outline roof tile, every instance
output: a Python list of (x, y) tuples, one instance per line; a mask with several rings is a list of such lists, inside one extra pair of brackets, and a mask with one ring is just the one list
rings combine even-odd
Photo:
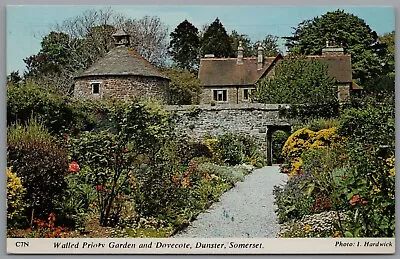
[(118, 75), (137, 75), (151, 77), (159, 77), (169, 79), (161, 73), (150, 63), (142, 57), (141, 57), (139, 53), (133, 49), (126, 46), (117, 46), (109, 52), (102, 58), (89, 68), (81, 74), (75, 78), (90, 76)]
[(237, 58), (202, 58), (200, 61), (199, 78), (203, 86), (218, 86), (247, 85), (251, 85), (255, 84), (270, 66), (277, 57), (264, 57), (264, 64), (262, 70), (257, 70), (257, 57), (250, 57), (246, 58), (243, 58), (243, 64), (237, 64)]

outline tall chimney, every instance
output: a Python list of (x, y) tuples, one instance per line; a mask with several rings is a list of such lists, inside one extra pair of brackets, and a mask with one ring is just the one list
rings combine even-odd
[(343, 44), (341, 41), (341, 46), (339, 47), (336, 46), (336, 42), (334, 41), (326, 41), (326, 47), (322, 49), (322, 55), (326, 56), (329, 55), (333, 55), (344, 54), (344, 51)]
[(243, 50), (244, 50), (242, 46), (242, 41), (239, 41), (238, 51), (237, 56), (237, 64), (239, 65), (243, 64)]
[(258, 63), (257, 69), (260, 70), (263, 68), (263, 48), (261, 44), (261, 42), (259, 42), (259, 45), (257, 50), (258, 52), (258, 56), (257, 65)]

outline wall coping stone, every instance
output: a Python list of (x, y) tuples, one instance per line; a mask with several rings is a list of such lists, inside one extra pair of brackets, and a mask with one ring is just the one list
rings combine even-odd
[(287, 108), (290, 106), (287, 104), (274, 104), (252, 103), (242, 103), (240, 104), (229, 104), (217, 105), (213, 106), (209, 104), (193, 105), (165, 105), (163, 106), (166, 111), (187, 111), (189, 112), (195, 109), (199, 109), (207, 111), (211, 111), (234, 110), (256, 110), (273, 111), (277, 111), (281, 108)]

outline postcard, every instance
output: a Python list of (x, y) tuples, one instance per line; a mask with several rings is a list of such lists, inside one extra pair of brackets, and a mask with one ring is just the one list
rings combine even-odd
[(394, 11), (392, 7), (239, 6), (117, 6), (7, 6), (7, 253), (12, 254), (393, 254), (395, 250), (395, 115)]

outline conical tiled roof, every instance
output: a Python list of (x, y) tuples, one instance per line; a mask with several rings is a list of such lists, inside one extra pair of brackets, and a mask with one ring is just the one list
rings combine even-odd
[(133, 49), (123, 45), (116, 47), (109, 52), (102, 58), (89, 68), (81, 74), (75, 77), (76, 78), (91, 76), (109, 76), (113, 75), (116, 76), (127, 75), (131, 75), (151, 77), (158, 77), (168, 79), (168, 78), (158, 71), (155, 67), (142, 57), (141, 58), (140, 54)]

